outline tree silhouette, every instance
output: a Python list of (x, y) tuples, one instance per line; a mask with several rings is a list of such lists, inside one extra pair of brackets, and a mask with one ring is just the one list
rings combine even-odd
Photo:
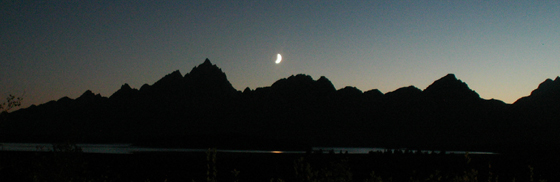
[(9, 95), (4, 103), (0, 104), (0, 121), (4, 121), (5, 115), (6, 113), (7, 115), (8, 111), (12, 109), (20, 106), (23, 99), (22, 97), (17, 97), (11, 94), (9, 94)]

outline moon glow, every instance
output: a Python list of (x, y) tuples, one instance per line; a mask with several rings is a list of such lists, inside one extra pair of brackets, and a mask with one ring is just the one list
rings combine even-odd
[(279, 64), (282, 60), (282, 56), (279, 54), (277, 54), (277, 58), (275, 62), (277, 64)]

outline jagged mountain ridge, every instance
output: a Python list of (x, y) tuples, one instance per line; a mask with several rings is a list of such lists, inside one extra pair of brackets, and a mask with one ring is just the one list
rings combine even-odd
[[(238, 141), (236, 145), (250, 148), (304, 146), (343, 146), (451, 148), (501, 149), (520, 143), (531, 146), (536, 139), (547, 143), (545, 137), (558, 138), (555, 134), (537, 132), (548, 126), (527, 124), (538, 118), (537, 123), (559, 125), (550, 121), (560, 117), (549, 113), (540, 117), (537, 110), (528, 109), (522, 105), (555, 104), (542, 98), (553, 98), (559, 91), (560, 79), (546, 80), (531, 95), (516, 102), (513, 107), (500, 101), (483, 99), (465, 83), (450, 74), (439, 79), (422, 91), (414, 86), (403, 87), (385, 94), (375, 89), (363, 92), (355, 87), (347, 87), (337, 90), (325, 76), (315, 80), (311, 76), (300, 74), (281, 79), (266, 87), (237, 91), (227, 79), (227, 75), (207, 59), (184, 76), (178, 71), (172, 72), (151, 85), (145, 84), (138, 90), (125, 84), (108, 98), (97, 95), (89, 90), (76, 99), (64, 98), (13, 112), (9, 116), (13, 122), (6, 124), (2, 137), (5, 141), (50, 142), (71, 139), (86, 142), (127, 142), (164, 145), (211, 146), (231, 146), (230, 140)], [(231, 136), (243, 136), (241, 140)], [(522, 132), (528, 135), (519, 135), (515, 133)]]

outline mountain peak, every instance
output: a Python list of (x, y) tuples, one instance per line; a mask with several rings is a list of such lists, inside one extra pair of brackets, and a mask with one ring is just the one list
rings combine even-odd
[(560, 93), (560, 78), (558, 77), (557, 77), (553, 80), (549, 78), (544, 81), (540, 83), (537, 89), (533, 90), (529, 96), (523, 97), (517, 100), (514, 104), (520, 104), (518, 103), (524, 104), (537, 101), (537, 102), (546, 103), (556, 102), (560, 101), (560, 96), (557, 94)]
[(190, 73), (189, 73), (184, 76), (184, 79), (190, 89), (196, 89), (202, 92), (211, 92), (214, 94), (222, 94), (226, 93), (230, 94), (236, 92), (237, 92), (228, 80), (226, 75), (220, 68), (215, 65), (211, 63), (209, 59), (206, 59), (203, 63), (193, 68)]
[(336, 88), (334, 86), (327, 78), (323, 76), (315, 81), (310, 75), (302, 74), (298, 74), (296, 75), (292, 75), (287, 78), (283, 78), (273, 83), (270, 87), (280, 93), (291, 95), (290, 94), (296, 95), (300, 94), (305, 95), (316, 97), (317, 96), (324, 96), (336, 92)]
[(480, 99), (480, 96), (474, 91), (470, 89), (466, 83), (456, 78), (455, 75), (450, 73), (443, 77), (435, 81), (430, 85), (423, 91), (426, 95), (432, 98), (439, 100), (443, 100), (447, 101), (452, 100), (473, 100)]
[(132, 88), (126, 83), (121, 86), (121, 90), (132, 90)]
[(103, 97), (99, 94), (94, 94), (91, 90), (87, 90), (79, 97), (75, 99), (76, 101), (83, 102), (94, 102), (92, 101), (100, 99)]
[(211, 61), (207, 58), (205, 60), (201, 65), (209, 66), (213, 66), (212, 65)]
[(422, 99), (422, 90), (412, 85), (411, 85), (407, 87), (402, 87), (390, 92), (388, 92), (384, 94), (384, 98), (387, 98), (390, 102), (397, 103), (404, 103), (402, 102), (409, 103), (416, 102)]
[(139, 90), (133, 89), (126, 83), (124, 84), (123, 84), (119, 90), (112, 94), (109, 98), (113, 99), (116, 98), (126, 97), (129, 96), (134, 93), (138, 91)]
[(553, 80), (549, 78), (540, 84), (539, 84), (538, 88), (532, 91), (530, 96), (541, 97), (548, 97), (555, 96), (559, 91), (560, 93), (560, 78), (558, 77), (557, 76), (553, 82)]
[(448, 74), (440, 79), (441, 80), (458, 80), (454, 74), (452, 73), (448, 73)]
[(338, 90), (337, 91), (338, 94), (347, 95), (359, 95), (363, 94), (363, 92), (357, 88), (352, 86), (347, 86)]
[(400, 97), (405, 98), (416, 97), (422, 93), (422, 90), (421, 90), (416, 87), (412, 85), (411, 85), (407, 87), (402, 87), (390, 92), (387, 92), (385, 95), (389, 97)]
[(280, 88), (284, 87), (288, 85), (294, 85), (303, 86), (310, 85), (314, 82), (313, 78), (309, 75), (302, 74), (298, 74), (296, 75), (292, 75), (287, 78), (283, 78), (279, 80), (278, 80), (271, 85), (271, 87), (276, 88)]
[(220, 68), (219, 68), (214, 64), (212, 64), (210, 60), (207, 57), (204, 62), (202, 64), (198, 64), (200, 65), (194, 67), (189, 74), (196, 74), (200, 72), (206, 72), (204, 71), (211, 72), (222, 72)]
[(539, 85), (537, 89), (548, 89), (552, 87), (554, 87), (555, 83), (556, 82), (549, 78), (547, 79), (543, 82), (540, 84)]
[(95, 94), (90, 90), (86, 90), (82, 95), (77, 98), (78, 99), (91, 98), (95, 97)]
[(207, 58), (203, 63), (193, 68), (190, 73), (186, 74), (185, 77), (194, 77), (205, 76), (214, 74), (218, 75), (219, 74), (225, 76), (225, 72), (224, 74), (221, 69), (216, 66), (216, 65), (211, 63), (209, 59)]
[(324, 89), (328, 92), (332, 92), (336, 91), (336, 89), (330, 80), (324, 76), (322, 76), (316, 81), (316, 85), (317, 83), (318, 87), (320, 87)]

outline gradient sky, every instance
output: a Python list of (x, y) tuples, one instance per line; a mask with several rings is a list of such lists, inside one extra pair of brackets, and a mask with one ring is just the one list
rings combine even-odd
[[(376, 88), (385, 93), (409, 85), (424, 89), (434, 81), (452, 72), (485, 99), (495, 98), (510, 103), (528, 94), (546, 79), (560, 75), (560, 1), (442, 1), (438, 0), (384, 1), (168, 1), (161, 2), (147, 1), (25, 1), (8, 0), (0, 2), (0, 99), (10, 94), (24, 95), (24, 107), (65, 97), (76, 98), (88, 89), (107, 97), (116, 91), (126, 82), (136, 89), (145, 83), (152, 84), (167, 74), (177, 70), (185, 74), (208, 58), (225, 72), (233, 86), (238, 90), (268, 86), (279, 79), (300, 73), (311, 75), (315, 79), (325, 75), (338, 88), (354, 86), (364, 91)], [(278, 52), (284, 59), (280, 65), (273, 64)]]

